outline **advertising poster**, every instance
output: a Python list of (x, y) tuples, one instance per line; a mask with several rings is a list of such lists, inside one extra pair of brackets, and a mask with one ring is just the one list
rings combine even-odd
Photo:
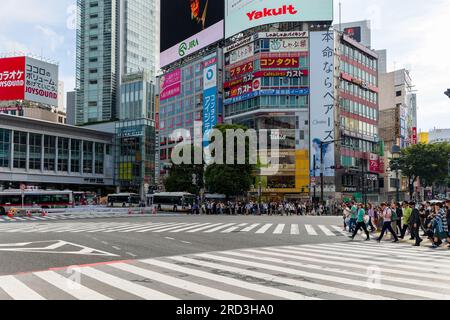
[[(325, 144), (335, 140), (334, 131), (334, 113), (335, 109), (334, 86), (334, 33), (331, 31), (323, 31), (319, 32), (310, 32), (310, 52), (311, 56), (316, 58), (311, 59), (310, 72), (310, 139), (312, 176), (320, 176), (321, 142), (324, 142), (322, 149), (324, 162), (324, 176), (328, 177), (332, 177), (336, 174), (331, 167), (335, 165), (334, 143)], [(316, 166), (314, 169), (314, 157), (316, 160)]]
[(26, 79), (25, 84), (25, 100), (31, 101), (54, 106), (58, 106), (58, 67), (59, 66), (28, 57), (26, 57), (25, 75)]
[(25, 57), (13, 57), (11, 58), (4, 58), (0, 59), (0, 101), (20, 100), (24, 100), (25, 82), (25, 72), (24, 68), (25, 64)]
[(203, 146), (208, 148), (208, 137), (213, 128), (217, 125), (218, 121), (217, 116), (217, 105), (218, 107), (217, 98), (217, 58), (215, 54), (209, 57), (204, 60), (203, 83), (204, 88), (203, 99), (203, 133), (204, 141)]
[(163, 101), (181, 94), (181, 69), (178, 69), (165, 75), (160, 78), (160, 101)]

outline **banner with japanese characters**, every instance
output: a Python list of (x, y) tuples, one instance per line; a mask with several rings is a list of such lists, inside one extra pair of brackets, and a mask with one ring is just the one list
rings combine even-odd
[[(322, 164), (325, 177), (333, 177), (335, 172), (331, 167), (335, 165), (335, 150), (333, 141), (336, 139), (334, 128), (335, 95), (334, 88), (334, 33), (330, 31), (310, 32), (310, 54), (311, 58), (310, 69), (310, 140), (312, 176), (316, 177), (320, 176)], [(323, 163), (320, 162), (322, 157)]]
[(214, 54), (204, 59), (203, 64), (203, 133), (204, 141), (203, 145), (205, 148), (209, 146), (208, 139), (211, 132), (218, 123), (218, 102), (217, 97), (218, 89), (217, 84), (218, 74), (217, 56), (218, 55)]
[(20, 100), (24, 100), (25, 80), (25, 74), (24, 69), (25, 61), (25, 57), (12, 57), (10, 58), (6, 58), (0, 59), (0, 101)]
[(32, 58), (26, 56), (25, 75), (25, 100), (54, 106), (58, 106), (58, 66), (54, 64), (49, 63)]
[(160, 101), (163, 101), (181, 94), (181, 69), (177, 69), (165, 75), (163, 75), (160, 79)]

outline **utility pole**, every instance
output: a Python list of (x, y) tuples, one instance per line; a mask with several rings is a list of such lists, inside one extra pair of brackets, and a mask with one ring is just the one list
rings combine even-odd
[(322, 140), (320, 143), (320, 161), (321, 165), (320, 170), (321, 190), (321, 195), (320, 199), (322, 204), (324, 200), (324, 166), (323, 151), (323, 147), (324, 143)]

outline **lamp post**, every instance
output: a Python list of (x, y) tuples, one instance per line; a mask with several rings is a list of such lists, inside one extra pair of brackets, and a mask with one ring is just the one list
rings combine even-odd
[(391, 152), (394, 160), (396, 160), (395, 164), (395, 168), (392, 168), (395, 170), (396, 174), (396, 202), (399, 203), (400, 201), (400, 184), (399, 173), (399, 169), (397, 161), (399, 159), (400, 155), (400, 147), (396, 145), (395, 144), (392, 148)]

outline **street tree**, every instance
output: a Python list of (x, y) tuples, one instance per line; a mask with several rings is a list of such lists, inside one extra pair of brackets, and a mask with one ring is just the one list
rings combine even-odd
[(390, 160), (390, 166), (392, 170), (400, 170), (404, 176), (408, 179), (410, 197), (412, 198), (414, 191), (414, 184), (419, 177), (421, 182), (424, 186), (431, 186), (436, 183), (447, 180), (448, 174), (448, 160), (450, 152), (450, 143), (437, 143), (435, 144), (422, 144), (412, 145), (406, 148), (402, 149), (399, 158)]

